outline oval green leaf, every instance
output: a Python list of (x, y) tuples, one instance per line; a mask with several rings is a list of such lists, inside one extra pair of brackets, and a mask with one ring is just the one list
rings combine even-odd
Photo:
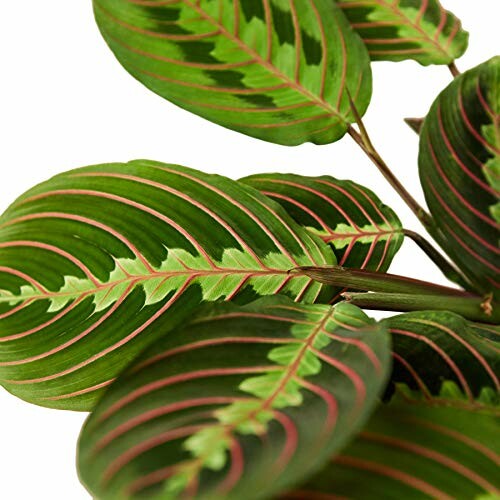
[(90, 410), (104, 389), (140, 351), (185, 318), (193, 308), (205, 301), (226, 300), (250, 301), (260, 296), (281, 293), (301, 301), (329, 300), (333, 292), (306, 278), (288, 275), (288, 270), (300, 264), (333, 262), (335, 258), (328, 246), (299, 227), (281, 207), (255, 190), (223, 177), (205, 174), (191, 169), (148, 161), (87, 167), (59, 175), (21, 196), (0, 219), (0, 384), (19, 397), (40, 405), (81, 410)]
[(392, 335), (394, 365), (391, 380), (393, 384), (404, 384), (414, 391), (419, 391), (427, 400), (438, 399), (443, 402), (451, 393), (456, 400), (459, 396), (465, 406), (476, 407), (476, 401), (488, 395), (492, 401), (499, 402), (500, 390), (500, 334), (495, 326), (469, 322), (460, 316), (452, 313), (439, 311), (426, 311), (399, 315), (383, 321)]
[(354, 33), (340, 10), (329, 0), (178, 0), (163, 2), (116, 0), (93, 0), (96, 20), (106, 41), (125, 69), (154, 92), (181, 107), (219, 124), (254, 137), (281, 144), (294, 145), (309, 141), (319, 144), (330, 143), (342, 137), (354, 119), (349, 101), (349, 92), (361, 114), (365, 112), (371, 96), (371, 73), (367, 51), (359, 37)]
[(424, 122), (421, 132), (419, 162), (420, 176), (428, 205), (442, 235), (441, 243), (476, 288), (485, 293), (493, 293), (496, 298), (500, 298), (500, 249), (499, 245), (500, 213), (500, 184), (499, 180), (500, 170), (500, 55), (459, 76), (437, 98)]
[(445, 10), (437, 0), (365, 0), (361, 2), (357, 0), (336, 0), (354, 28), (359, 34), (367, 46), (371, 59), (375, 61), (401, 61), (412, 59), (423, 65), (438, 64), (449, 64), (464, 54), (468, 45), (468, 33), (462, 29), (461, 21), (450, 12)]
[(291, 174), (256, 174), (239, 181), (257, 189), (282, 205), (295, 220), (312, 233), (331, 245), (341, 266), (348, 268), (364, 269), (383, 272), (387, 271), (395, 255), (400, 248), (404, 239), (403, 228), (397, 215), (370, 190), (351, 181), (339, 180), (329, 176), (309, 177)]
[(228, 304), (206, 307), (187, 328), (171, 332), (142, 355), (113, 385), (85, 424), (79, 443), (79, 470), (83, 483), (94, 497), (101, 498), (215, 498), (240, 500), (266, 498), (301, 481), (320, 466), (350, 438), (366, 420), (385, 385), (390, 363), (389, 339), (385, 328), (369, 319), (360, 309), (344, 303), (336, 306), (294, 304), (289, 298), (267, 297), (245, 307)]
[(498, 415), (491, 411), (472, 412), (454, 407), (436, 407), (422, 401), (406, 404), (400, 400), (389, 405), (381, 407), (355, 441), (304, 486), (296, 491), (284, 496), (286, 500), (312, 498), (348, 498), (356, 500), (378, 500), (382, 498), (389, 500), (458, 499), (497, 499), (500, 494), (500, 444), (498, 438)]

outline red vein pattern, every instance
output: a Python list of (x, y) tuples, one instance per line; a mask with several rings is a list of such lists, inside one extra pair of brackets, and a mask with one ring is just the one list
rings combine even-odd
[(331, 245), (335, 252), (339, 264), (343, 266), (383, 272), (387, 271), (404, 238), (401, 222), (393, 211), (381, 202), (375, 194), (366, 188), (350, 181), (338, 180), (328, 176), (324, 176), (315, 178), (290, 174), (257, 174), (240, 180), (259, 190), (264, 194), (281, 204), (296, 221), (312, 233)]
[(497, 57), (461, 75), (441, 93), (434, 103), (422, 127), (419, 161), (421, 179), (428, 205), (444, 237), (443, 245), (477, 290), (499, 297), (500, 267), (500, 255), (499, 240), (500, 218), (498, 211), (500, 200), (500, 187), (495, 169), (500, 157), (500, 110), (497, 97), (499, 85), (498, 77), (500, 58)]
[(445, 400), (451, 393), (460, 394), (464, 402), (472, 408), (481, 404), (476, 401), (485, 397), (485, 391), (489, 391), (492, 402), (498, 403), (500, 399), (500, 361), (498, 355), (499, 346), (498, 337), (486, 340), (481, 325), (469, 322), (454, 313), (435, 311), (407, 313), (384, 320), (393, 338), (394, 367), (391, 379), (394, 384), (403, 384), (415, 391), (419, 391), (427, 400)]
[(202, 302), (220, 299), (250, 301), (259, 296), (280, 293), (308, 302), (328, 300), (333, 292), (310, 280), (289, 275), (288, 270), (302, 263), (320, 265), (335, 261), (334, 255), (324, 243), (299, 227), (281, 207), (252, 189), (225, 178), (203, 174), (186, 168), (144, 161), (83, 168), (60, 175), (30, 191), (16, 201), (0, 219), (0, 383), (16, 395), (41, 405), (84, 410), (90, 409), (109, 382), (144, 348), (179, 322)]
[(322, 0), (217, 0), (180, 0), (169, 2), (130, 0), (94, 0), (94, 10), (101, 33), (121, 64), (135, 77), (156, 93), (178, 105), (224, 126), (264, 140), (293, 146), (308, 141), (320, 144), (329, 143), (342, 138), (353, 119), (348, 97), (349, 90), (361, 114), (366, 110), (371, 96), (371, 76), (368, 53), (363, 43), (351, 30), (347, 21), (338, 7)]
[(445, 10), (438, 0), (415, 0), (409, 1), (395, 0), (335, 0), (367, 46), (371, 59), (375, 61), (401, 61), (411, 59), (415, 60), (424, 65), (435, 64), (450, 64), (464, 53), (468, 44), (468, 34), (462, 28), (460, 20), (450, 12)]
[[(297, 491), (308, 491), (308, 498), (336, 498), (351, 498), (373, 500), (385, 497), (388, 491), (392, 498), (402, 498), (414, 500), (425, 498), (453, 499), (460, 498), (497, 497), (500, 493), (500, 481), (497, 473), (500, 462), (500, 448), (496, 438), (498, 431), (498, 421), (488, 408), (477, 413), (450, 407), (436, 407), (423, 401), (416, 401), (409, 405), (398, 400), (379, 409), (356, 439), (323, 469)], [(282, 498), (305, 498), (293, 491)]]
[(390, 354), (387, 333), (384, 328), (372, 322), (358, 309), (347, 304), (334, 306), (296, 304), (282, 297), (267, 297), (242, 308), (227, 304), (206, 306), (188, 327), (171, 332), (142, 355), (112, 386), (84, 427), (80, 441), (79, 468), (85, 485), (94, 496), (124, 496), (133, 498), (170, 490), (174, 496), (199, 496), (222, 495), (228, 499), (250, 498), (259, 495), (269, 496), (300, 481), (317, 464), (325, 462), (366, 419), (385, 383), (390, 363)]

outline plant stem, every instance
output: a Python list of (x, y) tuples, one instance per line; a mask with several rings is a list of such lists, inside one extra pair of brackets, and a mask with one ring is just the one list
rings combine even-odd
[[(394, 174), (378, 152), (374, 146), (361, 117), (350, 95), (349, 96), (351, 109), (360, 131), (359, 133), (354, 127), (350, 126), (347, 132), (367, 155), (377, 167), (382, 174), (413, 212), (427, 231), (438, 244), (450, 255), (447, 249), (446, 239), (437, 226), (433, 218), (414, 198)], [(446, 277), (452, 281), (467, 289), (472, 289), (474, 288), (462, 274), (452, 267), (429, 242), (423, 243), (423, 237), (418, 242), (421, 246), (442, 271)], [(453, 72), (460, 73), (453, 62), (449, 67)]]
[(470, 294), (456, 289), (438, 285), (428, 282), (397, 275), (365, 270), (346, 268), (339, 266), (330, 266), (318, 267), (308, 266), (306, 267), (299, 267), (291, 270), (290, 273), (305, 275), (315, 280), (328, 285), (352, 289), (393, 294), (413, 294), (417, 295), (422, 294), (437, 296), (447, 296), (470, 297)]
[(374, 147), (368, 135), (364, 126), (360, 120), (358, 124), (361, 130), (361, 134), (355, 130), (351, 125), (349, 128), (348, 133), (367, 155), (377, 167), (382, 174), (410, 208), (423, 225), (426, 228), (433, 225), (432, 217), (423, 209), (393, 173)]
[(470, 287), (470, 284), (465, 277), (461, 274), (459, 270), (455, 267), (427, 240), (419, 234), (411, 230), (404, 229), (403, 234), (413, 240), (419, 247), (434, 263), (441, 271), (446, 278), (464, 288)]
[(455, 78), (461, 74), (460, 70), (457, 67), (455, 63), (456, 62), (453, 62), (449, 64), (448, 67), (453, 77)]
[(431, 295), (421, 294), (421, 295), (389, 293), (347, 293), (342, 294), (345, 300), (359, 307), (367, 309), (406, 312), (424, 310), (442, 310), (449, 311), (459, 314), (469, 320), (495, 324), (500, 323), (500, 305), (483, 298), (475, 296), (449, 296), (443, 295), (437, 301), (435, 295)]
[(405, 118), (404, 120), (407, 125), (419, 136), (424, 122), (424, 118)]

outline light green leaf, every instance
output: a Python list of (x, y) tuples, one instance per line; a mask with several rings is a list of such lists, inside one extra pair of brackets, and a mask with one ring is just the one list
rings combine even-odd
[(354, 119), (349, 100), (350, 93), (360, 113), (364, 114), (371, 96), (371, 74), (368, 54), (362, 41), (352, 30), (340, 9), (329, 0), (176, 0), (164, 2), (152, 2), (120, 0), (93, 0), (96, 20), (107, 43), (125, 69), (150, 89), (181, 107), (219, 124), (257, 138), (285, 145), (295, 145), (310, 141), (321, 145), (341, 139)]
[(367, 46), (372, 60), (377, 61), (401, 61), (409, 59), (415, 60), (423, 65), (438, 64), (449, 64), (461, 56), (466, 51), (468, 44), (468, 33), (462, 29), (461, 21), (450, 12), (445, 10), (438, 0), (336, 0), (351, 23), (352, 27), (357, 31)]

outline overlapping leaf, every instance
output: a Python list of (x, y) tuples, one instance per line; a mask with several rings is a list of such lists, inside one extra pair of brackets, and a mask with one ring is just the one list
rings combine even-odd
[(438, 0), (336, 0), (354, 28), (360, 35), (367, 46), (372, 60), (398, 61), (413, 59), (424, 65), (435, 64), (450, 64), (464, 53), (468, 44), (468, 33), (463, 30), (460, 20), (442, 7)]
[(282, 297), (267, 297), (245, 307), (224, 304), (205, 308), (189, 327), (170, 333), (148, 350), (110, 389), (87, 422), (80, 437), (79, 456), (80, 476), (92, 495), (99, 498), (142, 498), (152, 496), (164, 498), (222, 498), (239, 500), (265, 498), (304, 479), (345, 443), (366, 419), (384, 386), (390, 362), (389, 338), (385, 329), (372, 321), (358, 308), (344, 303), (336, 306), (296, 304)]
[(349, 102), (349, 92), (361, 114), (366, 110), (371, 94), (371, 76), (368, 53), (363, 43), (352, 30), (339, 8), (329, 0), (173, 0), (158, 2), (138, 0), (93, 0), (96, 18), (103, 36), (123, 66), (134, 76), (152, 90), (180, 106), (224, 126), (269, 141), (292, 146), (308, 141), (321, 144), (329, 143), (343, 136), (354, 119)]
[(420, 176), (429, 207), (443, 236), (442, 243), (461, 269), (478, 288), (485, 293), (493, 292), (496, 298), (500, 297), (499, 197), (500, 191), (498, 179), (500, 167), (500, 56), (495, 58), (463, 74), (441, 93), (433, 105), (422, 127), (419, 160)]
[(497, 498), (500, 494), (500, 444), (498, 438), (498, 416), (490, 411), (472, 412), (450, 407), (436, 407), (420, 402), (409, 405), (401, 402), (397, 402), (381, 407), (355, 441), (318, 474), (300, 489), (285, 496), (286, 499), (301, 499), (346, 498), (364, 500), (376, 500), (383, 498), (388, 500), (461, 499)]
[(393, 211), (381, 202), (373, 192), (351, 181), (338, 180), (328, 176), (311, 177), (289, 174), (258, 174), (240, 180), (257, 189), (280, 203), (295, 220), (333, 247), (340, 266), (386, 272), (393, 258), (401, 246), (404, 237), (401, 222)]
[(297, 300), (327, 300), (332, 292), (306, 278), (289, 275), (287, 270), (301, 264), (333, 262), (335, 258), (328, 246), (299, 227), (281, 207), (254, 190), (223, 177), (204, 174), (187, 168), (137, 160), (128, 164), (111, 164), (84, 168), (59, 175), (33, 189), (17, 200), (0, 219), (0, 384), (18, 396), (41, 405), (75, 409), (90, 409), (103, 389), (143, 349), (190, 313), (200, 302), (232, 299), (247, 302), (257, 297), (282, 292)]
[(500, 392), (500, 335), (494, 326), (472, 323), (453, 313), (438, 311), (427, 311), (399, 315), (383, 321), (393, 336), (393, 352), (394, 362), (392, 382), (409, 386), (413, 390), (417, 390), (427, 399), (445, 399), (450, 395), (463, 401), (464, 405), (475, 406), (475, 401), (487, 395), (498, 403)]

